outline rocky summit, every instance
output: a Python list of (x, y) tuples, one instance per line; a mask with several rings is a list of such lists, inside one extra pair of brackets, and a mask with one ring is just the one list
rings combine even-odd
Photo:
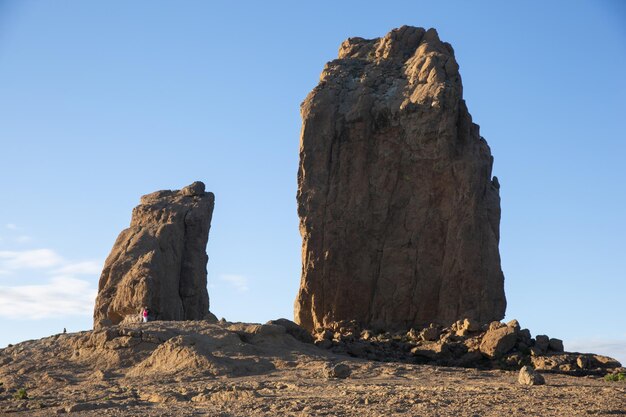
[(196, 182), (180, 190), (168, 190), (158, 191), (141, 197), (140, 205), (134, 208), (130, 227), (120, 233), (106, 262), (100, 278), (94, 313), (94, 329), (125, 322), (139, 321), (141, 308), (148, 307), (150, 319), (169, 320), (193, 320), (210, 318), (206, 267), (208, 259), (206, 248), (214, 204), (214, 194), (205, 191), (205, 185), (201, 182)]
[(500, 213), (499, 181), (492, 174), (492, 158), (489, 146), (473, 122), (463, 99), (461, 78), (452, 47), (439, 39), (436, 30), (404, 26), (376, 39), (351, 38), (343, 42), (339, 50), (339, 57), (325, 66), (319, 83), (303, 102), (297, 201), (303, 245), (303, 263), (301, 283), (295, 304), (295, 320), (307, 329), (330, 328), (343, 321), (353, 321), (373, 329), (405, 329), (430, 323), (448, 325), (464, 317), (484, 323), (502, 319), (505, 311), (504, 279), (498, 250)]

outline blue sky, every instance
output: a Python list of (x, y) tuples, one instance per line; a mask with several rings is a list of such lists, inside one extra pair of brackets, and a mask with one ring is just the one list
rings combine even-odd
[(626, 289), (626, 136), (623, 124), (626, 114), (626, 5), (621, 1), (437, 2), (406, 1), (384, 6), (379, 2), (285, 2), (46, 1), (0, 1), (0, 346), (59, 332), (89, 329), (99, 271), (118, 233), (127, 226), (140, 195), (159, 189), (178, 188), (201, 179), (217, 197), (208, 249), (211, 311), (230, 320), (261, 322), (280, 317), (291, 318), (300, 275), (300, 241), (295, 199), (300, 125), (299, 105), (316, 83), (325, 63), (336, 57), (339, 44), (349, 36), (378, 37), (403, 24), (436, 28), (442, 39), (453, 44), (463, 79), (465, 99), (495, 157), (494, 173), (501, 182), (502, 212), (501, 252), (508, 302), (507, 319), (516, 318), (534, 333), (564, 338), (566, 349), (608, 353), (626, 362), (626, 317), (623, 306)]

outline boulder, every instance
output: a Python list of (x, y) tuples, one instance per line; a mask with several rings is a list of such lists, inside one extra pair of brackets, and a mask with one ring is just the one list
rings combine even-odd
[(535, 342), (534, 347), (540, 351), (541, 353), (545, 353), (548, 349), (549, 345), (549, 337), (545, 335), (537, 335), (535, 338)]
[(343, 363), (334, 364), (330, 363), (324, 366), (323, 371), (323, 376), (329, 379), (344, 379), (350, 376), (351, 372), (350, 368), (347, 364)]
[(480, 350), (483, 355), (490, 359), (495, 359), (500, 357), (511, 350), (515, 346), (517, 339), (517, 335), (514, 328), (507, 326), (505, 326), (500, 328), (489, 330), (483, 336), (480, 346)]
[(533, 385), (544, 385), (545, 381), (544, 377), (533, 369), (532, 367), (528, 366), (523, 366), (520, 370), (518, 377), (519, 384), (532, 386)]
[(435, 341), (439, 339), (440, 333), (440, 329), (436, 326), (432, 324), (430, 326), (423, 329), (420, 334), (421, 339), (425, 341)]
[(512, 320), (505, 324), (511, 328), (517, 333), (519, 333), (521, 329), (519, 322), (515, 319)]
[(170, 190), (158, 191), (141, 197), (140, 205), (134, 208), (130, 226), (120, 233), (105, 263), (99, 282), (94, 311), (94, 329), (117, 324), (134, 322), (143, 307), (148, 307), (151, 319), (164, 320), (183, 320), (216, 319), (209, 311), (209, 299), (207, 289), (207, 274), (206, 267), (208, 259), (206, 248), (214, 205), (214, 194), (204, 191), (205, 187), (202, 182), (196, 182), (180, 190)]
[(457, 336), (466, 337), (469, 333), (473, 332), (480, 331), (480, 325), (476, 321), (465, 318), (467, 319), (457, 321), (453, 327), (453, 331), (454, 329)]
[(548, 347), (551, 351), (556, 352), (564, 352), (564, 348), (563, 341), (559, 339), (554, 338), (550, 338), (549, 340)]
[(518, 332), (518, 341), (521, 343), (526, 344), (524, 345), (529, 346), (533, 343), (532, 342), (531, 334), (529, 329), (523, 329)]
[(338, 58), (328, 63), (322, 72), (320, 83), (303, 101), (297, 200), (303, 246), (303, 263), (301, 283), (295, 304), (295, 321), (307, 329), (328, 328), (335, 321), (354, 320), (366, 329), (405, 330), (433, 323), (447, 325), (466, 317), (481, 323), (502, 319), (505, 311), (504, 279), (498, 250), (500, 213), (499, 181), (491, 175), (493, 158), (488, 145), (468, 112), (462, 93), (462, 83), (452, 47), (439, 39), (436, 30), (404, 26), (376, 39), (350, 38), (342, 43)]
[(292, 321), (284, 318), (280, 318), (280, 319), (268, 321), (266, 324), (271, 325), (277, 325), (281, 326), (285, 328), (286, 332), (296, 339), (304, 343), (313, 343), (313, 336), (307, 331)]

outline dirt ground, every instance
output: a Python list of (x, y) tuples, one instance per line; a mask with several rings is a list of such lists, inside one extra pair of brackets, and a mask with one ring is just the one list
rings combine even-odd
[[(263, 326), (238, 326), (253, 336), (242, 343), (233, 337), (233, 328), (208, 326), (167, 327), (154, 325), (141, 330), (141, 340), (150, 340), (159, 335), (167, 335), (153, 346), (143, 342), (132, 345), (130, 336), (110, 335), (101, 346), (92, 341), (102, 339), (101, 333), (91, 332), (59, 336), (28, 342), (0, 351), (0, 415), (23, 416), (47, 416), (67, 413), (79, 416), (437, 416), (589, 416), (626, 415), (626, 382), (608, 382), (597, 376), (578, 377), (545, 373), (546, 385), (522, 386), (517, 381), (518, 371), (483, 370), (411, 364), (374, 362), (335, 354), (297, 341), (288, 335)], [(324, 371), (327, 364), (346, 363), (352, 372), (346, 379), (328, 378)], [(15, 399), (20, 387), (24, 389), (29, 399)], [(204, 338), (183, 339), (200, 333)], [(202, 343), (211, 343), (209, 354)], [(124, 339), (127, 347), (120, 347)]]

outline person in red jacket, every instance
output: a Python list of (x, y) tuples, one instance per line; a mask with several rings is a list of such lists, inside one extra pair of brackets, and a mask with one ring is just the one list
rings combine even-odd
[(143, 323), (148, 322), (148, 317), (149, 313), (148, 310), (148, 306), (144, 307), (141, 313)]

